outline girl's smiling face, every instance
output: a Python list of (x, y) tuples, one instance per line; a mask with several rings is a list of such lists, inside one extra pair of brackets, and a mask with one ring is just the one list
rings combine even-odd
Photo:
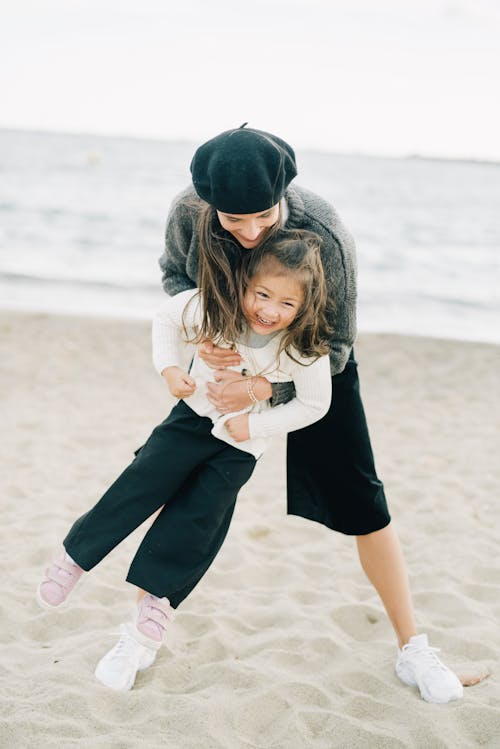
[(228, 214), (217, 210), (217, 215), (220, 223), (223, 228), (234, 236), (243, 248), (248, 249), (252, 249), (259, 245), (265, 235), (267, 229), (274, 225), (279, 220), (279, 203), (266, 211), (250, 214)]
[(275, 267), (274, 272), (269, 270), (265, 272), (259, 271), (250, 281), (245, 292), (243, 300), (243, 312), (247, 322), (254, 332), (262, 335), (283, 330), (289, 327), (299, 312), (303, 301), (304, 295), (302, 285), (296, 276), (286, 271), (281, 272)]

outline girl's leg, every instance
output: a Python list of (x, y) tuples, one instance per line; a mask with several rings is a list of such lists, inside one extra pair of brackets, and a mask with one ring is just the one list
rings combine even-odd
[(128, 466), (93, 508), (74, 523), (63, 543), (67, 552), (82, 569), (88, 570), (95, 566), (118, 544), (163, 505), (167, 504), (197, 465), (210, 458), (218, 449), (214, 441), (208, 441), (210, 420), (199, 417), (181, 401), (176, 405), (167, 419), (154, 430), (145, 445), (137, 452), (135, 460)]
[(197, 466), (225, 448), (224, 444), (212, 437), (210, 431), (212, 424), (209, 419), (200, 417), (181, 401), (175, 406), (167, 419), (155, 429), (146, 443), (136, 454), (136, 458), (91, 510), (76, 521), (63, 542), (66, 551), (77, 566), (71, 566), (64, 553), (55, 559), (37, 590), (37, 599), (43, 607), (56, 608), (64, 603), (76, 582), (74, 569), (80, 577), (82, 571), (91, 569), (111, 550), (160, 507), (166, 504)]
[(127, 580), (142, 587), (136, 618), (128, 625), (123, 625), (122, 636), (116, 646), (102, 658), (96, 669), (96, 678), (107, 686), (116, 689), (130, 689), (134, 684), (137, 672), (152, 665), (171, 616), (170, 603), (174, 608), (187, 596), (204, 574), (214, 559), (228, 531), (238, 491), (251, 475), (255, 464), (254, 457), (228, 445), (188, 479), (168, 505), (161, 510), (134, 557)]
[(406, 566), (396, 531), (392, 522), (384, 528), (378, 531), (356, 537), (359, 556), (362, 567), (370, 581), (377, 591), (380, 597), (397, 636), (399, 648), (402, 648), (416, 632), (413, 612), (413, 608)]
[(159, 514), (144, 538), (131, 564), (127, 580), (142, 589), (158, 597), (166, 597), (175, 609), (187, 596), (203, 576), (215, 558), (226, 536), (231, 520), (238, 491), (249, 480), (255, 465), (255, 458), (251, 455), (228, 445), (188, 479), (169, 503)]

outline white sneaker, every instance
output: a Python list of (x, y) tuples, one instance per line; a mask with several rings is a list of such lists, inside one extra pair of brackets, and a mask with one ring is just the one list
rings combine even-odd
[(146, 669), (152, 665), (156, 657), (157, 652), (161, 646), (161, 642), (156, 642), (141, 634), (133, 624), (121, 624), (120, 630), (122, 634), (118, 642), (99, 662), (95, 670), (95, 676), (99, 682), (114, 690), (126, 691), (131, 689), (135, 682), (137, 672)]
[(429, 647), (427, 635), (422, 634), (411, 637), (408, 642), (398, 653), (398, 657), (395, 669), (397, 676), (406, 684), (410, 686), (418, 686), (421, 695), (424, 700), (434, 703), (446, 703), (463, 697), (463, 686), (455, 673), (442, 663), (436, 654), (440, 649)]

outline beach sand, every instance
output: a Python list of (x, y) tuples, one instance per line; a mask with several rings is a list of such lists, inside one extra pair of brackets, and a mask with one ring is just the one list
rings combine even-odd
[(499, 496), (500, 348), (488, 345), (385, 335), (361, 335), (356, 346), (363, 394), (379, 473), (383, 479), (408, 563), (419, 629), (426, 632), (446, 662), (460, 673), (491, 672), (489, 678), (465, 690), (464, 700), (442, 706), (424, 703), (415, 689), (402, 685), (394, 674), (395, 639), (378, 597), (359, 566), (354, 541), (301, 518), (285, 516), (284, 440), (275, 440), (240, 495), (228, 539), (210, 571), (180, 608), (168, 643), (150, 669), (140, 674), (131, 693), (116, 693), (98, 684), (92, 674), (98, 660), (116, 641), (119, 624), (130, 616), (135, 591), (123, 579), (144, 527), (131, 536), (82, 581), (64, 612), (48, 613), (38, 608), (33, 595), (45, 563), (74, 520), (94, 503), (173, 404), (151, 364), (149, 327), (146, 323), (2, 312), (0, 397), (2, 401), (1, 546), (3, 593), (1, 604), (0, 747), (60, 747), (176, 749), (424, 748), (500, 747), (500, 521)]

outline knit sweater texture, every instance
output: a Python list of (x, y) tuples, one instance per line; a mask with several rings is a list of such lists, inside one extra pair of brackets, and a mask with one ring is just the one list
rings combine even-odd
[[(302, 229), (314, 232), (322, 239), (321, 254), (329, 296), (333, 303), (333, 312), (329, 319), (333, 332), (330, 342), (330, 364), (332, 376), (343, 371), (356, 336), (356, 286), (357, 272), (354, 240), (343, 224), (333, 206), (316, 194), (304, 188), (294, 185), (288, 187), (284, 195), (288, 209), (288, 215), (284, 229)], [(174, 295), (197, 286), (199, 247), (197, 228), (197, 203), (202, 203), (191, 186), (178, 195), (173, 201), (168, 215), (165, 239), (165, 250), (159, 260), (162, 273), (163, 286), (167, 294)]]

